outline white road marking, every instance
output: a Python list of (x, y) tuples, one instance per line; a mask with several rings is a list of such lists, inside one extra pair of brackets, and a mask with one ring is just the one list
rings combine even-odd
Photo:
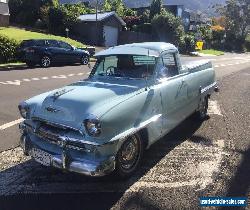
[(208, 111), (208, 115), (216, 115), (223, 116), (221, 112), (220, 106), (219, 105), (217, 101), (215, 101), (209, 100)]
[(19, 119), (8, 123), (7, 123), (1, 126), (0, 125), (0, 130), (4, 130), (17, 124), (21, 123), (21, 122), (25, 120), (22, 118)]
[(16, 81), (12, 81), (0, 82), (0, 84), (7, 85), (15, 85), (20, 86), (21, 82), (20, 80), (14, 80)]
[(41, 79), (37, 78), (32, 78), (31, 80), (35, 81), (39, 81)]
[(68, 77), (64, 75), (59, 75), (57, 76), (53, 76), (50, 78), (57, 79), (66, 79)]
[[(67, 79), (68, 77), (77, 76), (81, 76), (85, 74), (86, 73), (79, 72), (81, 73), (73, 74), (63, 75), (51, 76), (50, 78), (46, 76), (45, 77), (37, 78), (32, 78), (30, 79), (26, 78), (19, 80), (10, 81), (0, 82), (0, 85), (15, 85), (20, 86), (22, 82), (41, 81), (40, 80), (57, 79)], [(87, 74), (89, 74), (88, 72)]]

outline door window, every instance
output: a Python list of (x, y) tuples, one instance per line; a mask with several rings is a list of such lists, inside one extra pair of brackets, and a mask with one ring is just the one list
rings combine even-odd
[(167, 72), (163, 72), (168, 76), (166, 77), (171, 77), (175, 76), (179, 74), (178, 67), (176, 59), (176, 55), (173, 53), (166, 53), (168, 54), (164, 54), (162, 58), (164, 67), (166, 67), (163, 69)]
[(47, 43), (49, 46), (50, 47), (58, 47), (58, 42), (55, 40), (48, 40)]
[(59, 42), (59, 47), (62, 48), (69, 50), (72, 49), (72, 46), (64, 42)]

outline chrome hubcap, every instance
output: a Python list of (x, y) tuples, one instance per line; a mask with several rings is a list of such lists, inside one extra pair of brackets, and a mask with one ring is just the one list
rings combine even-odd
[(82, 63), (85, 65), (88, 64), (88, 58), (87, 57), (83, 57), (82, 59)]
[(44, 67), (48, 67), (50, 64), (50, 58), (46, 56), (42, 58), (42, 64)]
[(130, 137), (129, 138), (123, 145), (121, 149), (121, 151), (119, 159), (121, 166), (121, 167), (125, 169), (129, 169), (134, 166), (137, 161), (139, 156), (139, 152), (140, 148), (139, 143), (136, 137), (134, 136)]

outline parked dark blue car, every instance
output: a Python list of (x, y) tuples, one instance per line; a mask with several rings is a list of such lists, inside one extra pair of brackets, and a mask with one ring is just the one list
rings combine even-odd
[(42, 67), (46, 68), (47, 67), (51, 66), (52, 63), (80, 63), (86, 66), (89, 62), (89, 58), (90, 56), (89, 52), (82, 49), (79, 49), (72, 46), (65, 42), (56, 40), (47, 40), (43, 39), (37, 40), (39, 39), (35, 40), (26, 40), (22, 42), (17, 52), (18, 52), (18, 57), (30, 67), (32, 67), (38, 64)]

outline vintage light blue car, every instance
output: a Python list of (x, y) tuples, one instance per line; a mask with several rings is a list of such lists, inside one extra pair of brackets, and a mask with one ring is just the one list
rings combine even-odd
[(178, 51), (174, 45), (166, 43), (137, 43), (113, 47), (96, 54), (97, 61), (88, 79), (80, 81), (62, 88), (42, 94), (19, 104), (20, 115), (26, 120), (19, 125), (22, 134), (20, 143), (26, 155), (30, 155), (41, 164), (92, 176), (103, 176), (114, 171), (122, 177), (128, 177), (137, 169), (143, 154), (143, 151), (174, 128), (186, 118), (195, 112), (202, 118), (206, 116), (208, 105), (208, 98), (216, 88), (215, 75), (211, 62), (207, 61), (194, 62), (184, 68), (181, 64)]

